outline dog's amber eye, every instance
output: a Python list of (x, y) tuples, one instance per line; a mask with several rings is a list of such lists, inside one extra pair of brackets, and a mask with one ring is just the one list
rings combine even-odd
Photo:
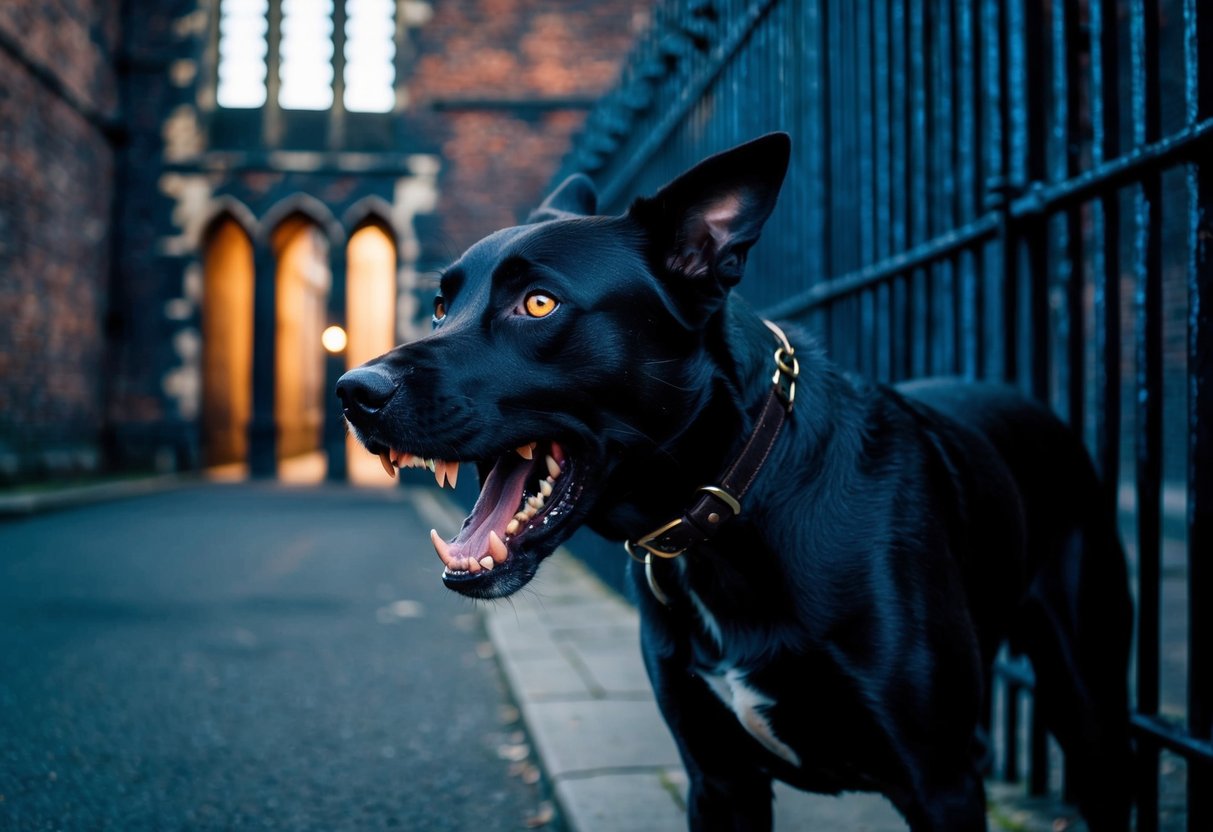
[(433, 317), (434, 321), (439, 321), (446, 317), (446, 308), (444, 299), (440, 296), (434, 298), (434, 308)]
[(524, 302), (524, 307), (527, 314), (534, 318), (544, 318), (556, 309), (558, 302), (552, 297), (542, 292), (536, 291), (527, 295)]

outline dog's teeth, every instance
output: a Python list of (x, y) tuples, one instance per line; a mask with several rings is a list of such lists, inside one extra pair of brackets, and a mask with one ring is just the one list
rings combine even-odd
[(385, 471), (389, 476), (394, 478), (396, 475), (396, 471), (392, 464), (389, 453), (390, 452), (384, 451), (379, 456), (382, 465)]
[(459, 467), (460, 462), (454, 461), (456, 462), (447, 462), (446, 474), (448, 482), (451, 488), (455, 489), (457, 483)]
[(554, 479), (558, 478), (561, 472), (559, 464), (554, 460), (552, 456), (548, 455), (545, 459), (546, 465), (550, 476)]
[(454, 568), (454, 561), (451, 555), (449, 544), (441, 538), (435, 530), (431, 528), (430, 537), (431, 541), (439, 557), (448, 568)]
[(533, 449), (537, 443), (529, 443), (516, 448), (516, 453), (526, 460), (530, 460), (533, 459)]
[(487, 571), (491, 571), (495, 564), (494, 560), (491, 556), (487, 555), (480, 559), (479, 564)]
[(525, 508), (514, 515), (514, 520), (520, 523), (525, 523), (529, 519), (530, 515), (527, 513)]
[(446, 475), (446, 461), (438, 460), (433, 463), (431, 470), (434, 474), (437, 483), (440, 488), (444, 487)]
[(469, 559), (466, 564), (465, 570), (475, 574), (482, 570), (479, 562), (474, 559)]
[(516, 533), (520, 527), (520, 523), (518, 519), (515, 518), (510, 520), (505, 529), (506, 535), (512, 535)]
[[(488, 543), (490, 556), (488, 559), (497, 563), (502, 563), (508, 558), (508, 550), (505, 543), (501, 539), (494, 530), (490, 530)], [(484, 558), (480, 561), (484, 566)], [(486, 568), (491, 568), (491, 566), (486, 565)]]
[(539, 482), (539, 488), (541, 493), (544, 498), (551, 496), (553, 489), (551, 484), (548, 481), (544, 480)]
[(529, 498), (527, 501), (528, 505), (536, 511), (543, 507), (543, 500), (541, 496), (537, 495)]
[(402, 468), (405, 467), (413, 467), (414, 463), (414, 458), (410, 453), (400, 452), (396, 461), (398, 467)]
[(436, 462), (433, 458), (428, 458), (424, 460), (425, 466), (431, 473), (435, 472), (436, 468)]

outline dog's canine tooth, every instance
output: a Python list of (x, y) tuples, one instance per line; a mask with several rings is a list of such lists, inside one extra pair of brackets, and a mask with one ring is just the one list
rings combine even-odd
[(541, 493), (544, 498), (551, 496), (553, 489), (551, 484), (546, 480), (539, 481), (539, 488)]
[(478, 563), (487, 571), (491, 571), (495, 563), (493, 557), (486, 555), (480, 559)]
[[(505, 544), (497, 534), (495, 530), (491, 530), (489, 534), (488, 544), (489, 548), (490, 560), (500, 564), (508, 558), (508, 550)], [(484, 558), (480, 561), (484, 566)], [(491, 568), (491, 566), (486, 566), (486, 568)]]
[(527, 460), (533, 460), (533, 449), (537, 443), (529, 443), (516, 448), (515, 450), (518, 455)]
[(511, 535), (515, 534), (520, 527), (520, 523), (518, 519), (515, 518), (510, 520), (505, 529), (506, 534)]
[(554, 480), (559, 477), (561, 470), (559, 465), (551, 455), (547, 455), (545, 459), (546, 464), (549, 474), (552, 478)]
[(435, 529), (431, 529), (430, 536), (431, 541), (439, 557), (448, 568), (453, 568), (454, 561), (450, 552), (449, 544), (440, 537)]
[(446, 476), (446, 462), (442, 460), (435, 460), (432, 469), (437, 483), (440, 488), (444, 487)]
[(390, 477), (395, 478), (396, 474), (396, 470), (391, 462), (389, 452), (385, 451), (378, 456), (385, 471)]
[(454, 490), (457, 484), (459, 466), (459, 462), (457, 461), (446, 463), (446, 475), (449, 485)]

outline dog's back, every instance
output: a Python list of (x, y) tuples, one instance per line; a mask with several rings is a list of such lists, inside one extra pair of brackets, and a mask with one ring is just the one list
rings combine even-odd
[(982, 596), (999, 597), (982, 586), (970, 587), (976, 624), (985, 644), (994, 646), (1008, 636), (1014, 651), (1029, 655), (1036, 674), (1036, 699), (1049, 727), (1071, 757), (1080, 782), (1072, 784), (1092, 828), (1126, 828), (1131, 796), (1128, 778), (1131, 762), (1126, 689), (1133, 613), (1125, 561), (1117, 536), (1113, 504), (1101, 496), (1098, 479), (1081, 440), (1051, 410), (1008, 387), (945, 378), (907, 383), (896, 388), (910, 403), (976, 432), (996, 452), (997, 460), (981, 454), (957, 455), (959, 466), (1005, 466), (1014, 482), (1014, 492), (1005, 498), (1019, 500), (1022, 507), (1024, 554), (1023, 594), (1015, 610), (982, 607)]

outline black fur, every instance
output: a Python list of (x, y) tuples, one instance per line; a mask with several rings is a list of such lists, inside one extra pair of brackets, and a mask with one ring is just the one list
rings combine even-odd
[[(1048, 410), (1005, 387), (941, 380), (888, 388), (843, 375), (803, 330), (786, 327), (801, 364), (795, 409), (737, 518), (713, 540), (655, 568), (671, 606), (658, 603), (633, 564), (647, 672), (690, 775), (689, 819), (692, 829), (768, 829), (773, 777), (811, 791), (869, 790), (886, 794), (916, 831), (986, 829), (977, 723), (995, 649), (1005, 638), (1030, 657), (1038, 675), (1038, 703), (1075, 766), (1081, 808), (1094, 832), (1128, 829), (1130, 751), (1126, 683), (1131, 613), (1124, 557), (1083, 445)], [(775, 339), (732, 289), (775, 201), (790, 153), (787, 136), (775, 133), (709, 159), (618, 217), (595, 216), (594, 188), (584, 176), (567, 181), (532, 217), (532, 224), (500, 231), (473, 246), (441, 279), (445, 315), (428, 338), (399, 347), (341, 380), (350, 423), (373, 453), (392, 447), (423, 456), (481, 461), (481, 469), (527, 441), (555, 439), (568, 451), (570, 470), (560, 481), (572, 507), (547, 528), (512, 543), (508, 560), (490, 572), (446, 579), (451, 588), (480, 598), (506, 595), (525, 585), (544, 556), (583, 523), (610, 539), (634, 539), (682, 512), (699, 486), (715, 482), (745, 440), (770, 385)], [(560, 301), (555, 313), (529, 318), (520, 304), (538, 288)], [(759, 694), (769, 702), (745, 711), (758, 733), (746, 729), (724, 698)]]

